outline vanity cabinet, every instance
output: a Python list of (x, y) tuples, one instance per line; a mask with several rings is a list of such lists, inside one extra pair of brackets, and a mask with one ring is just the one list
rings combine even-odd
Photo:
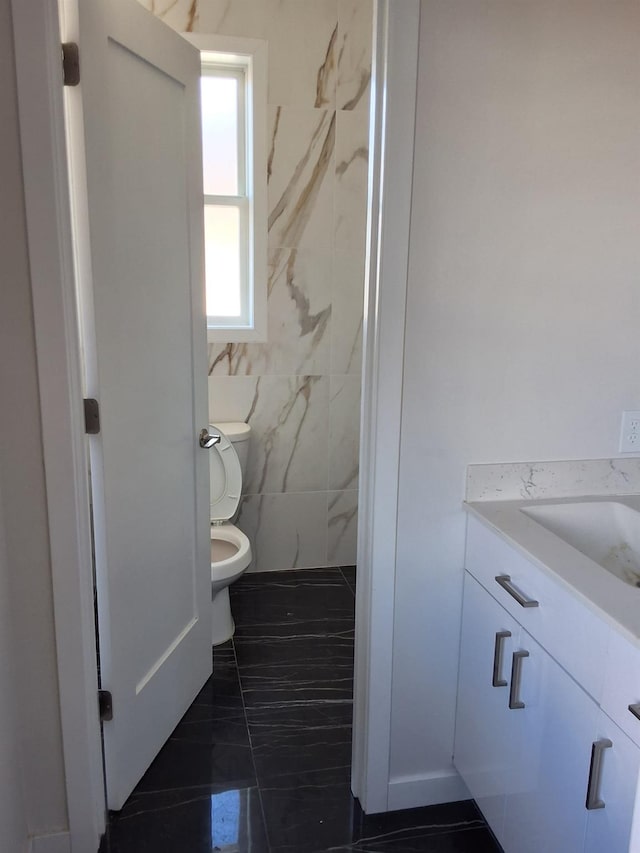
[(516, 721), (508, 706), (510, 668), (513, 652), (517, 647), (519, 626), (509, 615), (474, 579), (467, 575), (465, 581), (455, 743), (455, 764), (496, 836), (503, 844), (503, 824), (505, 797), (512, 786), (513, 758), (510, 752)]
[[(632, 836), (640, 769), (640, 749), (601, 709), (599, 700), (604, 681), (603, 672), (588, 674), (588, 693), (575, 677), (586, 670), (584, 662), (572, 659), (580, 643), (561, 643), (564, 667), (552, 653), (567, 626), (554, 627), (541, 609), (554, 598), (548, 575), (535, 581), (541, 570), (531, 563), (527, 569), (530, 586), (499, 585), (494, 578), (507, 574), (505, 561), (511, 548), (490, 531), (486, 532), (501, 543), (496, 572), (475, 577), (467, 570), (465, 580), (454, 762), (506, 853), (624, 853), (640, 851), (640, 836)], [(586, 608), (573, 626), (589, 650), (594, 638), (587, 633), (595, 615)], [(598, 640), (597, 663), (605, 664), (608, 634), (594, 627)], [(486, 566), (488, 561), (478, 553), (468, 555), (468, 566)], [(513, 549), (515, 565), (524, 558)]]
[(468, 573), (465, 579), (459, 685), (454, 762), (506, 853), (554, 853), (567, 853), (582, 850), (587, 820), (585, 804), (593, 739), (596, 729), (598, 706), (553, 659)]
[(510, 752), (513, 756), (512, 783), (506, 797), (504, 839), (504, 851), (516, 851), (520, 853), (563, 852), (582, 850), (587, 814), (585, 802), (597, 710), (595, 703), (523, 629), (519, 639), (519, 649), (529, 655), (523, 659), (518, 694), (519, 706), (510, 711), (513, 721), (513, 741)]
[(613, 746), (605, 751), (600, 782), (600, 796), (605, 805), (603, 809), (588, 811), (585, 853), (616, 853), (620, 851), (640, 852), (640, 819), (633, 821), (638, 805), (640, 770), (640, 750), (604, 712), (600, 711), (598, 718), (596, 740), (607, 739)]

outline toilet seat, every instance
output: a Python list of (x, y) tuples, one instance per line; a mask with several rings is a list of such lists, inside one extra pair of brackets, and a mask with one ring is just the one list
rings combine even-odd
[(248, 567), (251, 561), (251, 553), (250, 542), (247, 536), (233, 524), (226, 523), (218, 525), (211, 525), (211, 540), (219, 540), (230, 543), (237, 548), (236, 553), (225, 559), (217, 561), (211, 563), (212, 581), (223, 581), (243, 571)]
[(220, 434), (220, 441), (210, 449), (210, 518), (212, 524), (221, 524), (232, 519), (237, 511), (241, 496), (242, 482), (242, 472), (240, 462), (233, 444), (219, 428), (212, 424), (209, 429)]

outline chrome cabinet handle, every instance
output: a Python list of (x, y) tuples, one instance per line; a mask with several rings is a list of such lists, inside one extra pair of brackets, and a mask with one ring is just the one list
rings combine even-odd
[(200, 433), (199, 438), (199, 444), (201, 448), (208, 449), (212, 447), (216, 444), (220, 442), (221, 438), (219, 434), (210, 434), (207, 429), (203, 428)]
[(516, 600), (518, 604), (525, 608), (539, 607), (539, 602), (536, 600), (526, 598), (511, 582), (511, 577), (508, 575), (501, 575), (495, 577), (496, 582), (507, 591), (510, 596)]
[(495, 636), (495, 642), (493, 664), (493, 668), (492, 687), (507, 687), (507, 681), (501, 677), (503, 644), (505, 639), (511, 637), (512, 635), (510, 631), (498, 631)]
[(628, 710), (639, 720), (640, 720), (640, 703), (636, 703), (638, 704), (631, 704), (628, 706)]
[(605, 808), (605, 802), (599, 797), (603, 762), (603, 754), (606, 749), (612, 748), (613, 745), (611, 740), (607, 738), (603, 738), (593, 743), (592, 747), (590, 767), (586, 801), (586, 810), (595, 810)]
[(525, 703), (519, 699), (521, 682), (522, 664), (523, 659), (529, 657), (529, 652), (525, 650), (513, 652), (512, 661), (511, 682), (509, 700), (509, 708), (513, 710), (525, 709)]

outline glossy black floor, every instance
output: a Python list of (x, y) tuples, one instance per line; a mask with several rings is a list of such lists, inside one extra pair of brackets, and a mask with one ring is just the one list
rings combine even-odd
[(231, 588), (236, 630), (234, 640), (214, 649), (213, 674), (120, 813), (112, 814), (103, 849), (107, 853), (211, 853), (348, 853), (500, 853), (472, 801), (366, 817), (350, 794), (350, 776), (355, 568), (247, 574)]

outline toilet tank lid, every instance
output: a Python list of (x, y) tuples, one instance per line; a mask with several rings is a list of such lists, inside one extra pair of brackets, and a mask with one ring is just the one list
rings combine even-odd
[(217, 421), (216, 424), (219, 429), (227, 436), (232, 443), (241, 442), (248, 440), (251, 432), (251, 427), (249, 424), (242, 422), (229, 422)]

